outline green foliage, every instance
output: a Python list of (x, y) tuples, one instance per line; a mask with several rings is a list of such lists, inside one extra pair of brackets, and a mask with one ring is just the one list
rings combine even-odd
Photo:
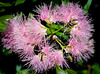
[(0, 70), (0, 74), (5, 74), (1, 69)]
[(69, 73), (67, 74), (77, 74), (77, 72), (73, 71), (75, 70), (69, 69), (64, 70)]
[(55, 61), (56, 70), (56, 74), (69, 74), (67, 73), (69, 72), (65, 71), (58, 66), (56, 62)]
[(36, 2), (38, 0), (33, 0), (31, 1)]
[(25, 0), (16, 0), (15, 5), (16, 6), (25, 2)]
[(56, 74), (77, 74), (74, 70), (68, 69), (65, 70), (61, 69), (57, 64), (55, 60), (56, 72)]
[(1, 49), (5, 56), (9, 56), (7, 55), (11, 54), (11, 52), (7, 50), (6, 51), (6, 47), (5, 49), (4, 47)]
[[(55, 30), (62, 28), (63, 26), (62, 25), (52, 24), (51, 25), (52, 30), (53, 29), (57, 29)], [(49, 24), (45, 24), (48, 26), (49, 28)]]
[[(50, 28), (51, 28), (52, 33), (53, 33), (59, 37), (61, 37), (65, 39), (68, 40), (68, 35), (65, 35), (63, 32), (66, 29), (63, 29), (64, 26), (61, 25), (57, 25), (57, 24), (51, 24), (51, 27)], [(48, 36), (49, 34), (51, 34), (51, 33), (49, 29), (47, 31)], [(49, 27), (49, 24), (46, 24), (46, 26), (48, 26)], [(57, 30), (59, 30), (57, 33)], [(66, 32), (68, 32), (67, 30)], [(60, 30), (59, 29), (60, 29)]]
[(0, 7), (9, 7), (13, 5), (9, 3), (4, 3), (0, 2)]
[(0, 20), (12, 19), (13, 17), (13, 15), (3, 15), (5, 16), (0, 16)]
[(56, 34), (55, 32), (56, 35), (65, 39), (68, 40), (68, 36), (61, 32), (57, 32)]
[(79, 60), (78, 63), (81, 67), (83, 65), (83, 61), (81, 60)]
[(84, 7), (84, 11), (87, 12), (88, 12), (89, 9), (91, 5), (92, 1), (93, 0), (88, 0)]
[(1, 16), (0, 19), (0, 32), (4, 31), (3, 30), (7, 28), (7, 26), (5, 25), (7, 21), (7, 19), (12, 19), (14, 17), (11, 15), (3, 15), (5, 16)]
[(4, 12), (5, 10), (6, 9), (2, 8), (1, 7), (0, 12)]
[(67, 3), (70, 1), (68, 0), (61, 0), (62, 2)]
[(36, 74), (36, 72), (32, 72), (28, 69), (23, 69), (25, 70), (21, 70), (16, 73), (17, 74)]
[(78, 74), (88, 74), (88, 70), (80, 70), (76, 71), (77, 73)]
[(95, 63), (91, 68), (93, 69), (92, 74), (100, 74), (100, 65), (97, 63)]
[(21, 63), (20, 65), (16, 65), (16, 72), (20, 71), (22, 67)]

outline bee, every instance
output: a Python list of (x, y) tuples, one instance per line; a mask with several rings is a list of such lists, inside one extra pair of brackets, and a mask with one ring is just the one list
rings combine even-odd
[(69, 27), (73, 27), (73, 26), (77, 25), (78, 20), (77, 19), (73, 19), (69, 21), (68, 24)]
[(73, 62), (73, 59), (70, 55), (69, 58), (70, 62)]
[(39, 52), (40, 61), (43, 61), (43, 56), (46, 54), (42, 52), (40, 54)]

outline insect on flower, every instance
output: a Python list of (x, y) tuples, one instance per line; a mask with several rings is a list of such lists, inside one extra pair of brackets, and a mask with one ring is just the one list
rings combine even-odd
[(69, 28), (70, 27), (74, 27), (73, 26), (77, 25), (78, 21), (77, 19), (71, 19), (68, 23)]

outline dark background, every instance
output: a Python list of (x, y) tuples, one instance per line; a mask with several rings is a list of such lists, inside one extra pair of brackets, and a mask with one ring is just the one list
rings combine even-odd
[[(100, 65), (100, 47), (99, 49), (100, 45), (99, 46), (100, 42), (100, 26), (99, 28), (100, 22), (99, 24), (100, 20), (100, 4), (99, 0), (93, 0), (93, 1), (89, 10), (89, 16), (93, 19), (92, 23), (94, 24), (95, 33), (94, 31), (93, 37), (95, 41), (95, 45), (94, 43), (95, 46), (94, 51), (95, 49), (95, 53), (92, 58), (88, 60), (89, 61), (83, 63), (83, 66), (80, 66), (74, 63), (68, 63), (71, 65), (71, 69), (76, 70), (80, 70), (87, 69), (89, 64), (92, 65), (95, 63), (99, 63)], [(14, 5), (10, 6), (12, 7), (4, 7), (5, 9), (5, 11), (0, 13), (0, 16), (12, 14), (16, 14), (22, 12), (27, 16), (29, 13), (33, 13), (35, 14), (33, 11), (33, 9), (37, 8), (34, 6), (37, 6), (44, 2), (44, 3), (49, 4), (50, 4), (51, 1), (54, 3), (52, 4), (59, 4), (59, 5), (61, 4), (61, 0), (42, 0), (37, 0), (33, 2), (32, 0), (27, 0), (22, 4), (16, 6), (13, 4), (16, 0), (0, 0), (0, 2), (8, 2)], [(19, 64), (17, 65), (22, 64), (22, 65), (25, 63), (23, 63), (19, 60), (18, 55), (17, 55), (13, 53), (7, 56), (1, 51), (3, 50), (0, 50), (0, 70), (1, 70), (6, 74), (15, 74), (16, 72), (16, 64)], [(71, 2), (75, 2), (73, 3), (77, 2), (81, 5), (84, 6), (86, 4), (87, 0), (68, 0)], [(55, 74), (55, 70), (49, 70), (48, 73), (54, 72)], [(23, 66), (22, 69), (24, 69), (27, 67)], [(0, 47), (1, 48), (2, 48), (2, 44)]]

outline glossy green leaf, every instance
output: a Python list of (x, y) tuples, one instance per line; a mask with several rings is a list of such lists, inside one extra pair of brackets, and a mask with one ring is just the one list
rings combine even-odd
[(21, 70), (16, 73), (17, 74), (29, 74), (29, 69), (23, 69), (25, 70)]
[(16, 0), (15, 5), (16, 6), (25, 2), (25, 0)]
[(100, 65), (97, 63), (95, 63), (91, 68), (93, 69), (92, 74), (100, 74)]
[[(70, 31), (70, 26), (69, 28), (65, 28), (63, 29), (64, 26), (63, 25), (51, 24), (51, 29), (54, 29), (55, 31), (59, 29), (62, 29), (59, 31), (64, 32), (65, 31), (67, 33), (71, 32)], [(46, 24), (47, 27), (49, 27), (49, 24)], [(66, 31), (66, 29), (67, 29), (67, 30)]]
[[(63, 27), (62, 25), (52, 24), (51, 23), (51, 28), (54, 29), (59, 29)], [(48, 22), (46, 25), (49, 27), (49, 26)]]
[(59, 67), (55, 61), (56, 70), (56, 74), (76, 74), (78, 73), (73, 70), (69, 69), (64, 70)]
[(92, 3), (92, 0), (88, 0), (84, 7), (84, 11), (87, 12), (88, 12), (89, 9)]
[[(48, 36), (50, 34), (51, 34), (50, 30), (49, 30), (48, 28), (46, 32)], [(52, 29), (51, 30), (53, 32), (56, 30)]]
[(5, 25), (3, 24), (5, 24), (5, 20), (0, 20), (0, 32), (3, 32), (4, 29), (8, 27)]
[(13, 5), (9, 3), (4, 3), (0, 2), (0, 7), (9, 7)]
[(13, 15), (3, 15), (5, 16), (0, 16), (0, 20), (12, 19), (13, 17)]
[(21, 70), (16, 73), (17, 74), (36, 74), (36, 72), (32, 72), (28, 69), (23, 69), (25, 70)]
[(74, 72), (76, 71), (69, 69), (64, 70), (69, 73), (67, 74), (77, 74), (77, 72)]
[(63, 35), (65, 34), (61, 32), (56, 32), (58, 33), (54, 33), (59, 37), (61, 37), (67, 40), (68, 40), (68, 36), (67, 35)]
[(7, 29), (7, 25), (5, 25), (7, 21), (7, 19), (12, 19), (14, 17), (11, 15), (3, 15), (5, 16), (1, 16), (0, 19), (0, 32), (2, 32), (6, 27)]
[(67, 73), (69, 72), (65, 71), (58, 66), (56, 62), (55, 61), (56, 70), (56, 74), (69, 74)]

